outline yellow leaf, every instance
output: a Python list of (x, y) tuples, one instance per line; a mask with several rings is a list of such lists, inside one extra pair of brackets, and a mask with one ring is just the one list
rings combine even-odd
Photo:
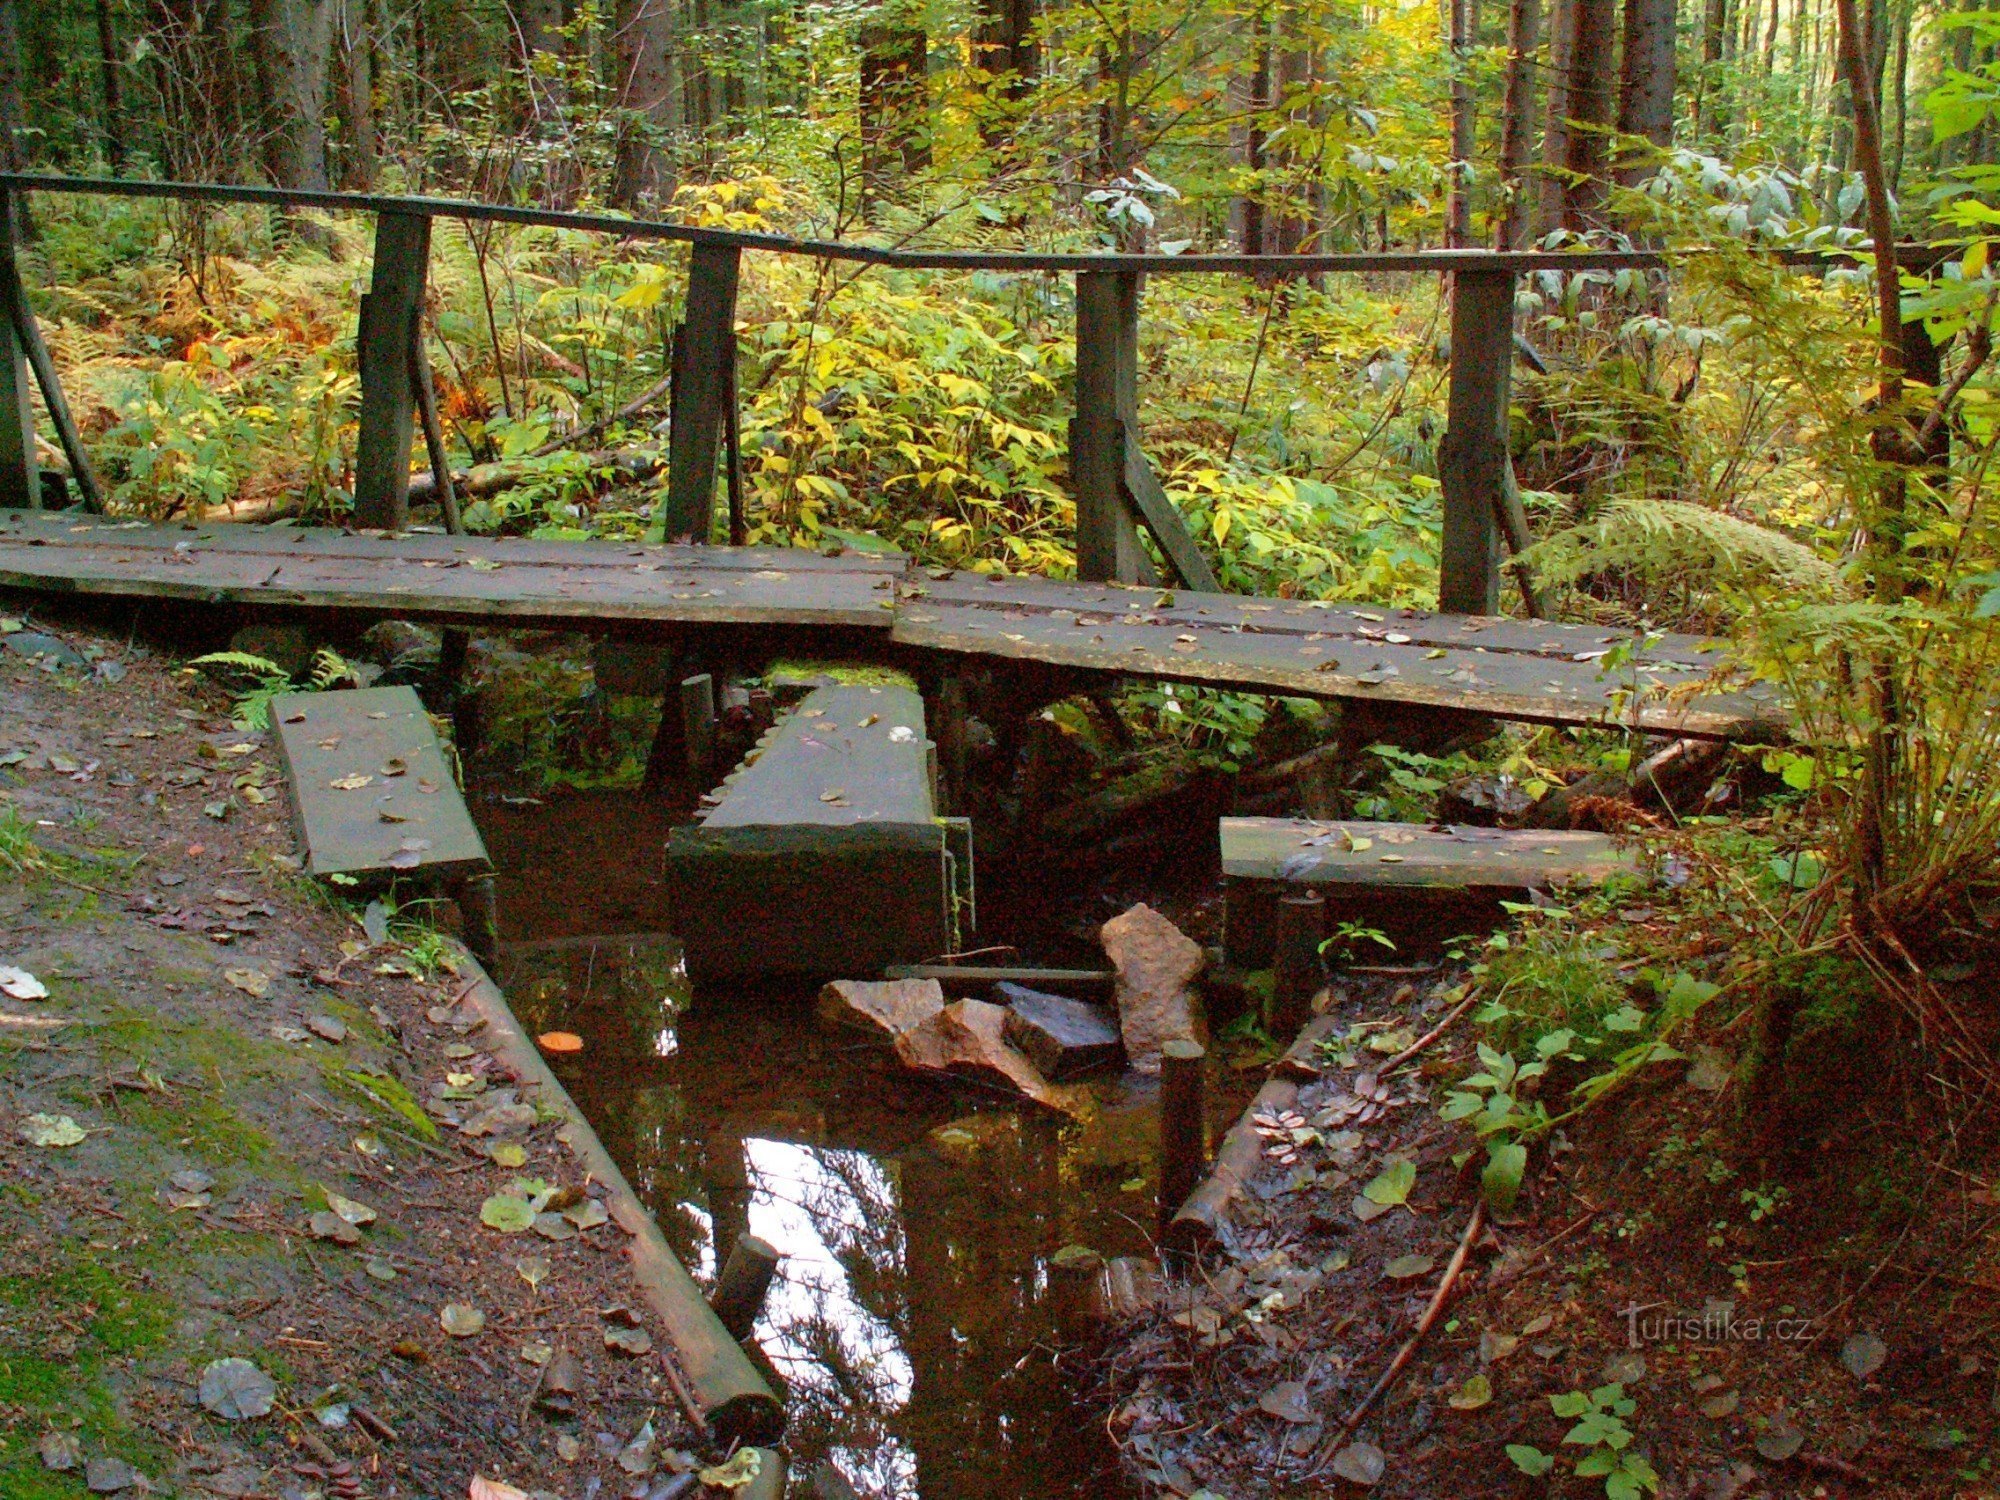
[(1225, 507), (1218, 507), (1213, 517), (1212, 528), (1214, 539), (1218, 547), (1225, 544), (1233, 523), (1233, 513)]

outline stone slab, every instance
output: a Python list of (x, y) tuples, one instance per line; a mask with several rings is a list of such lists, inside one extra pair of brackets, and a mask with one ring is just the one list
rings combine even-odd
[(1040, 992), (1004, 981), (995, 987), (996, 998), (1007, 1007), (1003, 1028), (1005, 1039), (1029, 1058), (1045, 1077), (1058, 1082), (1123, 1065), (1124, 1049), (1115, 1017), (1106, 1009), (1069, 998)]

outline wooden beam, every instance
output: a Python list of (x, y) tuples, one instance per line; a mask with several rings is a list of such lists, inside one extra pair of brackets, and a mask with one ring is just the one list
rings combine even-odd
[(1448, 613), (1491, 615), (1498, 612), (1500, 517), (1503, 506), (1507, 448), (1509, 386), (1513, 347), (1514, 275), (1509, 271), (1455, 272), (1451, 296), (1451, 368), (1447, 431), (1437, 454), (1443, 498), (1443, 524), (1439, 608)]
[(6, 317), (0, 317), (0, 508), (41, 509), (41, 476), (36, 454), (36, 430), (30, 390), (31, 376), (26, 348), (19, 336), (12, 308), (23, 296), (15, 255), (18, 204), (15, 193), (0, 193), (0, 297), (7, 301)]
[(1077, 506), (1077, 574), (1082, 580), (1139, 583), (1154, 582), (1156, 575), (1140, 546), (1132, 512), (1124, 497), (1127, 425), (1137, 428), (1136, 378), (1139, 278), (1135, 272), (1084, 272), (1076, 277), (1076, 414), (1070, 426), (1070, 465)]
[(692, 249), (684, 320), (675, 340), (668, 493), (652, 529), (657, 540), (708, 542), (713, 519), (716, 458), (724, 437), (727, 405), (733, 399), (736, 344), (734, 328), (741, 254), (736, 246), (697, 243)]
[(378, 216), (370, 291), (361, 300), (357, 350), (362, 396), (355, 469), (354, 521), (357, 527), (400, 531), (407, 526), (411, 447), (417, 399), (412, 357), (426, 285), (431, 220), (427, 216), (390, 212)]
[(1222, 588), (1186, 524), (1145, 459), (1135, 427), (1121, 421), (1125, 434), (1125, 456), (1121, 479), (1121, 496), (1143, 521), (1184, 587), (1206, 593), (1221, 593)]

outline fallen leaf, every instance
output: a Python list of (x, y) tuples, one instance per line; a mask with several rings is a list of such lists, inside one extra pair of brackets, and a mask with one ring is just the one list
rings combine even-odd
[(605, 1346), (635, 1357), (646, 1355), (652, 1350), (653, 1345), (650, 1336), (643, 1328), (608, 1327), (602, 1332)]
[(480, 1216), (486, 1226), (507, 1234), (521, 1233), (537, 1226), (537, 1215), (533, 1206), (526, 1200), (511, 1194), (502, 1193), (489, 1196), (482, 1205)]
[(581, 1442), (573, 1433), (561, 1432), (556, 1437), (556, 1450), (558, 1458), (564, 1463), (575, 1463), (580, 1458), (582, 1450)]
[(357, 1244), (362, 1239), (359, 1230), (339, 1214), (328, 1211), (320, 1211), (309, 1215), (308, 1225), (310, 1232), (317, 1238), (347, 1245)]
[(1358, 1196), (1352, 1201), (1351, 1210), (1360, 1222), (1368, 1223), (1391, 1211), (1389, 1206)]
[(1881, 1369), (1886, 1360), (1888, 1351), (1886, 1344), (1872, 1332), (1862, 1331), (1852, 1335), (1844, 1342), (1840, 1355), (1841, 1362), (1856, 1379), (1865, 1380)]
[(275, 1401), (277, 1387), (272, 1378), (251, 1361), (241, 1358), (225, 1358), (211, 1362), (203, 1368), (198, 1380), (197, 1395), (202, 1405), (212, 1413), (232, 1421), (259, 1418), (269, 1413)]
[(1754, 1446), (1760, 1455), (1772, 1462), (1784, 1462), (1798, 1452), (1804, 1441), (1804, 1433), (1781, 1414), (1756, 1438)]
[(37, 1446), (44, 1467), (53, 1471), (64, 1472), (75, 1469), (82, 1461), (81, 1449), (77, 1439), (71, 1434), (51, 1429), (43, 1433)]
[(373, 781), (373, 777), (367, 774), (355, 773), (331, 781), (329, 785), (332, 789), (345, 790), (359, 789), (368, 786)]
[(224, 971), (224, 978), (232, 986), (254, 997), (261, 998), (268, 994), (271, 980), (268, 976), (259, 971), (246, 968), (233, 968)]
[(1315, 1417), (1308, 1402), (1306, 1390), (1302, 1383), (1295, 1381), (1284, 1381), (1273, 1386), (1258, 1397), (1258, 1406), (1267, 1413), (1288, 1422), (1301, 1424), (1314, 1421)]
[(1497, 1363), (1512, 1355), (1518, 1348), (1521, 1341), (1518, 1336), (1487, 1330), (1480, 1335), (1479, 1356), (1482, 1363)]
[(1387, 1207), (1405, 1205), (1417, 1179), (1417, 1169), (1412, 1161), (1400, 1159), (1391, 1163), (1361, 1190), (1363, 1197), (1372, 1202)]
[(1389, 1261), (1384, 1267), (1383, 1274), (1385, 1278), (1399, 1280), (1411, 1279), (1428, 1274), (1435, 1266), (1435, 1259), (1429, 1255), (1412, 1254), (1398, 1257)]
[(379, 946), (387, 941), (389, 934), (389, 916), (386, 906), (379, 900), (371, 900), (363, 913), (361, 924), (370, 945)]
[(586, 1230), (602, 1226), (610, 1220), (608, 1214), (600, 1201), (593, 1198), (585, 1198), (580, 1202), (561, 1210), (562, 1216), (579, 1230)]
[(448, 1303), (440, 1309), (439, 1322), (445, 1332), (455, 1338), (472, 1338), (483, 1330), (486, 1320), (483, 1313), (468, 1304)]
[(518, 1356), (522, 1361), (538, 1367), (547, 1365), (553, 1356), (554, 1352), (550, 1345), (539, 1340), (532, 1340), (519, 1347)]
[(547, 1052), (554, 1054), (574, 1054), (584, 1051), (584, 1044), (582, 1038), (574, 1033), (563, 1031), (551, 1031), (537, 1036), (537, 1045)]
[(1493, 1394), (1490, 1378), (1485, 1373), (1475, 1373), (1448, 1397), (1448, 1405), (1454, 1409), (1467, 1411), (1480, 1409), (1491, 1402)]
[(407, 764), (401, 757), (393, 757), (384, 761), (379, 768), (379, 773), (386, 778), (393, 778), (405, 775), (408, 770)]
[(306, 1025), (308, 1029), (328, 1042), (337, 1044), (343, 1042), (348, 1034), (348, 1027), (337, 1018), (330, 1015), (318, 1014), (307, 1018)]
[(351, 1225), (362, 1226), (374, 1222), (378, 1216), (374, 1209), (358, 1201), (327, 1190), (326, 1200), (330, 1210)]
[(21, 1127), (21, 1136), (28, 1144), (48, 1148), (63, 1148), (73, 1146), (85, 1140), (88, 1133), (69, 1116), (35, 1113), (27, 1116)]
[(88, 1489), (95, 1494), (113, 1494), (137, 1485), (141, 1481), (138, 1472), (125, 1461), (112, 1456), (100, 1455), (91, 1457), (86, 1464), (85, 1482)]
[(47, 988), (36, 976), (24, 969), (12, 966), (0, 966), (0, 992), (16, 1000), (28, 1001), (46, 999), (49, 995)]
[(1365, 1487), (1373, 1486), (1381, 1479), (1386, 1470), (1386, 1458), (1382, 1450), (1370, 1443), (1355, 1442), (1342, 1449), (1335, 1457), (1331, 1466), (1335, 1474), (1352, 1483)]
[(363, 1263), (363, 1272), (372, 1279), (384, 1283), (395, 1280), (398, 1274), (394, 1266), (380, 1256), (367, 1258)]
[(550, 1262), (546, 1258), (537, 1256), (524, 1258), (516, 1262), (517, 1273), (533, 1289), (537, 1289), (549, 1277), (551, 1270)]
[(699, 1483), (708, 1487), (729, 1490), (745, 1489), (759, 1477), (762, 1466), (762, 1454), (758, 1449), (745, 1447), (739, 1449), (725, 1464), (700, 1470), (697, 1477)]
[(527, 1157), (525, 1149), (517, 1143), (509, 1142), (493, 1142), (487, 1154), (494, 1163), (505, 1168), (518, 1168), (525, 1165)]
[(1732, 1389), (1699, 1402), (1701, 1412), (1709, 1418), (1719, 1420), (1731, 1415), (1737, 1410), (1740, 1399), (1739, 1392)]
[(543, 1238), (552, 1242), (563, 1242), (576, 1238), (578, 1230), (559, 1213), (542, 1213), (535, 1216), (533, 1223), (534, 1232)]
[(620, 1450), (617, 1456), (618, 1466), (627, 1473), (642, 1476), (651, 1472), (655, 1466), (653, 1451), (656, 1436), (653, 1425), (649, 1418)]
[(407, 1338), (397, 1341), (392, 1347), (391, 1352), (398, 1357), (414, 1364), (428, 1363), (430, 1357), (427, 1350), (416, 1340)]
[(527, 1493), (503, 1482), (475, 1475), (470, 1482), (468, 1490), (468, 1500), (531, 1500)]
[(1553, 1325), (1554, 1319), (1552, 1314), (1544, 1313), (1533, 1318), (1523, 1325), (1521, 1332), (1522, 1337), (1532, 1337), (1548, 1331)]

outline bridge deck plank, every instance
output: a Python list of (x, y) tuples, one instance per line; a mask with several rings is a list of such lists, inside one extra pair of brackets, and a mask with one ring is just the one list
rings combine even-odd
[(1782, 735), (1788, 720), (1775, 688), (1760, 684), (1738, 693), (1703, 688), (1723, 643), (1694, 636), (1651, 636), (1619, 666), (1630, 638), (1599, 627), (1061, 581), (912, 571), (901, 554), (824, 556), (800, 549), (700, 547), (414, 535), (390, 536), (219, 523), (192, 528), (22, 511), (0, 513), (0, 586), (417, 616), (623, 627), (676, 623), (706, 626), (837, 626), (890, 637), (900, 647), (989, 656), (1252, 691), (1452, 709), (1551, 724), (1633, 723), (1654, 732), (1730, 738)]

